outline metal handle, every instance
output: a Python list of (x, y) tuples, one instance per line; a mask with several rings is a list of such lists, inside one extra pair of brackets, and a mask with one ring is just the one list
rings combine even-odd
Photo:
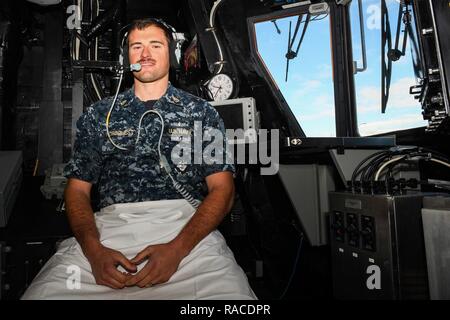
[(359, 14), (360, 29), (361, 41), (361, 47), (363, 63), (363, 68), (358, 68), (356, 60), (354, 63), (354, 73), (363, 72), (368, 69), (367, 68), (367, 63), (366, 46), (365, 37), (363, 13), (362, 4), (362, 0), (358, 0)]

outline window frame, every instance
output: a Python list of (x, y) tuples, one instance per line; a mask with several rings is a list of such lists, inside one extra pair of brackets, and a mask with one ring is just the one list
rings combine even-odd
[[(336, 137), (359, 137), (356, 114), (356, 97), (354, 84), (352, 39), (351, 32), (349, 6), (338, 5), (334, 2), (327, 2), (330, 8), (329, 16), (330, 22), (330, 44), (334, 99), (335, 117)], [(309, 4), (276, 11), (266, 14), (249, 17), (247, 19), (248, 31), (250, 42), (250, 54), (257, 71), (273, 91), (279, 103), (296, 121), (303, 134), (302, 136), (306, 137), (301, 125), (293, 113), (289, 105), (285, 99), (272, 75), (268, 69), (257, 48), (256, 27), (256, 23), (269, 21), (275, 19), (285, 18), (307, 13), (309, 8)], [(343, 66), (342, 70), (336, 70), (335, 65)]]

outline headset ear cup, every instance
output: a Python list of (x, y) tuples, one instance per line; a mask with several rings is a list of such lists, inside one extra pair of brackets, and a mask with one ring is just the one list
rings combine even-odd
[(124, 68), (129, 68), (130, 66), (129, 56), (128, 43), (125, 43), (123, 50), (123, 58)]
[(177, 46), (177, 42), (175, 41), (171, 41), (169, 48), (170, 64), (171, 68), (175, 70), (179, 68), (180, 66), (180, 60), (177, 56), (176, 52)]

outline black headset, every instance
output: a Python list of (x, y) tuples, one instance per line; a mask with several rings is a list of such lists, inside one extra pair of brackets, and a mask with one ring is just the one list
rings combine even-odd
[[(163, 20), (158, 18), (148, 18), (144, 21), (155, 24), (166, 31), (170, 36), (169, 47), (169, 51), (170, 67), (173, 69), (179, 69), (180, 65), (181, 55), (181, 43), (179, 39), (175, 28), (170, 25)], [(119, 63), (127, 70), (129, 70), (130, 66), (128, 48), (128, 37), (131, 25), (131, 23), (125, 27), (121, 30), (125, 30), (125, 32), (121, 42), (120, 50)]]

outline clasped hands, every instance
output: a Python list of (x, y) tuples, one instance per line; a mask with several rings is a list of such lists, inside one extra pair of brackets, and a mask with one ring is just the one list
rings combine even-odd
[[(103, 246), (97, 250), (95, 254), (90, 255), (88, 259), (91, 265), (93, 274), (97, 284), (107, 286), (116, 289), (121, 289), (125, 287), (137, 286), (141, 288), (148, 287), (168, 281), (177, 270), (183, 256), (171, 243), (164, 244), (152, 245), (147, 247), (136, 255), (133, 259), (129, 260), (120, 252)], [(137, 266), (143, 263), (147, 264), (137, 273)], [(127, 272), (121, 272), (117, 269), (120, 264)]]

